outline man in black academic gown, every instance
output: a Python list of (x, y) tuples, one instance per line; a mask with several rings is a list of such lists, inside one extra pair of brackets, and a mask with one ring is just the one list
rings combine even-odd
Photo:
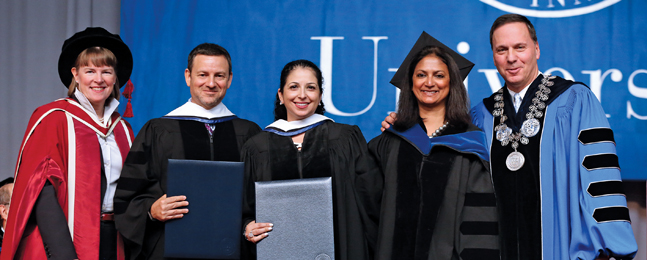
[(229, 53), (221, 46), (205, 42), (193, 49), (189, 55), (185, 76), (186, 84), (190, 87), (191, 98), (188, 102), (161, 118), (152, 119), (143, 126), (133, 143), (124, 165), (115, 196), (115, 220), (118, 231), (123, 235), (127, 259), (163, 259), (164, 249), (164, 223), (169, 220), (181, 218), (188, 213), (186, 196), (166, 197), (166, 178), (168, 159), (182, 159), (224, 161), (240, 161), (240, 148), (249, 138), (261, 130), (256, 124), (250, 121), (238, 118), (226, 108), (222, 101), (232, 81), (231, 60)]

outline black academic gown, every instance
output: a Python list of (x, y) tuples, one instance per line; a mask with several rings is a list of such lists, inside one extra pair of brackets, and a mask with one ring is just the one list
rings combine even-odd
[(168, 159), (182, 159), (228, 161), (240, 161), (239, 155), (242, 145), (252, 136), (259, 132), (260, 128), (253, 122), (237, 118), (216, 124), (212, 140), (204, 123), (191, 120), (180, 120), (164, 118), (150, 120), (143, 126), (133, 143), (124, 165), (116, 192), (114, 202), (116, 227), (123, 236), (126, 250), (127, 259), (163, 259), (164, 247), (164, 223), (149, 218), (149, 211), (153, 203), (166, 193), (166, 177)]
[(369, 150), (380, 166), (384, 175), (384, 182), (377, 247), (376, 259), (432, 259), (436, 260), (465, 259), (499, 259), (499, 232), (495, 194), (489, 171), (487, 150), (485, 146), (485, 134), (474, 125), (456, 126), (450, 125), (437, 137), (429, 139), (423, 125), (421, 124), (402, 132), (389, 129), (369, 142)]
[[(508, 155), (515, 151), (510, 145), (504, 146), (497, 140), (495, 127), (488, 128), (492, 140), (488, 140), (491, 145), (492, 174), (496, 192), (499, 196), (499, 206), (504, 214), (501, 214), (501, 221), (506, 224), (502, 226), (502, 237), (504, 238), (502, 246), (502, 259), (506, 260), (525, 259), (542, 259), (542, 228), (540, 156), (545, 120), (543, 112), (542, 117), (537, 118), (541, 126), (540, 130), (537, 135), (529, 138), (529, 143), (525, 145), (520, 144), (517, 151), (523, 154), (525, 159), (524, 167), (516, 171), (509, 170), (505, 163)], [(515, 112), (513, 102), (508, 90), (504, 86), (503, 97), (505, 114), (509, 116), (505, 124), (512, 129), (514, 133), (518, 133), (528, 112), (543, 77), (539, 75), (530, 85), (523, 99), (518, 112)], [(549, 105), (575, 83), (558, 77), (552, 80), (554, 85), (549, 86), (551, 91), (545, 104)], [(476, 107), (487, 107), (488, 111), (494, 111), (496, 92), (489, 97), (482, 100), (484, 102)], [(475, 108), (472, 113), (475, 122), (484, 120), (481, 116), (474, 113)], [(501, 117), (494, 117), (494, 126), (498, 125)], [(492, 120), (492, 115), (490, 114), (488, 120)]]
[[(250, 139), (244, 146), (242, 150), (242, 159), (245, 163), (245, 193), (243, 210), (244, 218), (243, 222), (244, 226), (255, 219), (255, 195), (254, 182), (261, 181), (325, 177), (332, 176), (333, 184), (333, 200), (335, 243), (335, 259), (344, 260), (355, 260), (370, 259), (371, 250), (369, 244), (366, 240), (366, 230), (362, 223), (366, 216), (366, 212), (356, 199), (357, 192), (353, 184), (358, 177), (378, 169), (371, 164), (364, 137), (358, 127), (326, 121), (322, 124), (305, 132), (302, 150), (298, 152), (290, 136), (282, 136), (268, 132), (262, 132)], [(255, 247), (251, 246), (251, 242), (246, 242), (250, 248), (251, 253), (255, 254)], [(299, 156), (301, 160), (302, 168), (299, 168)]]

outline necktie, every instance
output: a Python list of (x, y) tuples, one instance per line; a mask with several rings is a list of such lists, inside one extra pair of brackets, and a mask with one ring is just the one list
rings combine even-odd
[(515, 93), (514, 98), (514, 107), (516, 112), (518, 112), (519, 109), (522, 102), (522, 98), (520, 94), (519, 93)]
[(211, 124), (205, 123), (205, 127), (206, 127), (210, 135), (213, 135), (213, 131), (214, 131), (216, 127), (215, 124)]

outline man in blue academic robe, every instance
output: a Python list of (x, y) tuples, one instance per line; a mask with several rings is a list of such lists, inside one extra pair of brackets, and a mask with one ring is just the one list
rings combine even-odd
[(507, 14), (498, 18), (491, 28), (490, 37), (495, 65), (505, 81), (504, 87), (474, 107), (471, 112), (474, 124), (483, 129), (487, 136), (493, 182), (501, 211), (502, 253), (505, 259), (607, 259), (612, 256), (618, 259), (631, 259), (636, 254), (637, 248), (622, 187), (620, 171), (613, 134), (600, 103), (594, 95), (584, 84), (541, 73), (537, 67), (540, 51), (534, 27), (526, 17), (514, 14)]

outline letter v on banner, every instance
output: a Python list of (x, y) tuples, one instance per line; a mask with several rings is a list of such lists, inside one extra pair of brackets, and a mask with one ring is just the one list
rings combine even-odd
[(378, 42), (383, 39), (389, 39), (385, 36), (366, 36), (361, 38), (364, 40), (372, 40), (374, 45), (373, 78), (373, 89), (372, 98), (370, 104), (359, 112), (348, 113), (337, 109), (333, 103), (332, 96), (332, 70), (333, 44), (333, 40), (343, 40), (345, 37), (337, 36), (318, 36), (314, 37), (311, 37), (311, 40), (320, 40), (320, 62), (319, 66), (322, 72), (322, 75), (325, 80), (323, 85), (324, 91), (322, 98), (322, 100), (326, 108), (326, 112), (340, 116), (357, 116), (363, 114), (372, 108), (375, 102), (377, 94), (377, 64)]
[(498, 75), (498, 71), (495, 69), (479, 69), (478, 72), (483, 73), (484, 73), (489, 86), (493, 94), (495, 92), (503, 86), (500, 81)]

